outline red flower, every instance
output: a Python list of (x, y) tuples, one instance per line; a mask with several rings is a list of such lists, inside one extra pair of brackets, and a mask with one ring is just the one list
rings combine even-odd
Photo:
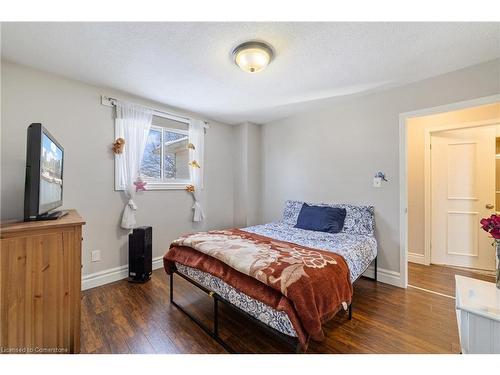
[(490, 231), (491, 236), (495, 239), (500, 239), (500, 230), (499, 228), (495, 228)]
[(491, 217), (481, 219), (480, 223), (483, 230), (487, 232), (496, 240), (500, 240), (500, 215), (493, 214)]

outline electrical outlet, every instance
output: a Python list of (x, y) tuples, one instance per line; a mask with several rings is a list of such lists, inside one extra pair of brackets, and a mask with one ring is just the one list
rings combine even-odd
[(373, 187), (378, 188), (382, 187), (381, 186), (382, 177), (381, 179), (381, 177), (374, 177), (373, 182)]
[(91, 252), (91, 261), (94, 262), (98, 262), (102, 259), (101, 258), (100, 250), (95, 250)]

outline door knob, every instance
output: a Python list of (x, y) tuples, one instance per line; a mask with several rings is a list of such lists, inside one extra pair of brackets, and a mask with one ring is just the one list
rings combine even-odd
[(492, 204), (486, 204), (486, 209), (494, 209), (494, 205)]

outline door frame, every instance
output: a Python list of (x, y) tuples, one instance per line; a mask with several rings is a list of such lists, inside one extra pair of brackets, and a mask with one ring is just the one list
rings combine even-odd
[(500, 102), (500, 93), (494, 95), (458, 102), (408, 112), (400, 113), (399, 118), (399, 175), (400, 197), (400, 210), (399, 214), (400, 218), (399, 222), (400, 230), (400, 277), (401, 287), (407, 288), (408, 284), (408, 201), (407, 166), (407, 161), (408, 157), (407, 152), (407, 120), (411, 118), (419, 117), (457, 110)]
[(475, 128), (486, 126), (491, 126), (500, 124), (500, 118), (494, 119), (481, 121), (467, 122), (440, 126), (431, 128), (427, 126), (424, 130), (424, 211), (424, 265), (430, 265), (431, 261), (431, 249), (432, 227), (432, 211), (431, 188), (432, 184), (431, 173), (431, 138), (433, 133), (437, 133), (445, 131)]

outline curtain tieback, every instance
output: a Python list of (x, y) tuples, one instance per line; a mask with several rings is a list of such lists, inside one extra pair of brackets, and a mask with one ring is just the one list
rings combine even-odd
[(134, 201), (131, 199), (129, 199), (128, 204), (129, 207), (135, 211), (138, 208)]

